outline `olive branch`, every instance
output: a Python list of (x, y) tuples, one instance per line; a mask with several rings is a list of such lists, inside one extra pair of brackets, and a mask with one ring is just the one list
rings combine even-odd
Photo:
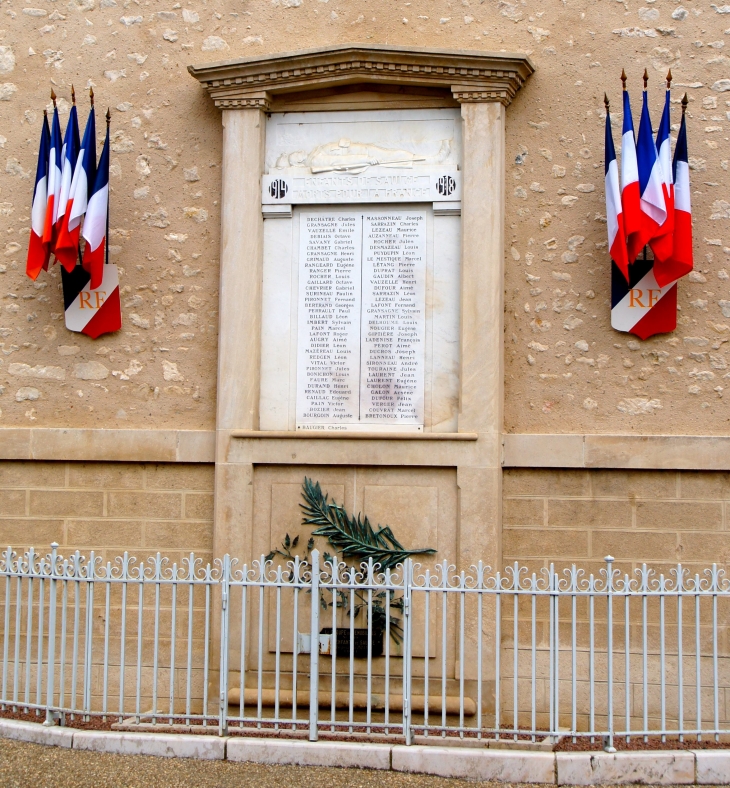
[(431, 548), (406, 549), (395, 537), (389, 526), (379, 526), (375, 530), (366, 516), (349, 517), (343, 506), (337, 505), (334, 499), (330, 502), (327, 494), (323, 494), (319, 482), (315, 483), (305, 476), (302, 493), (305, 503), (299, 504), (304, 511), (303, 525), (316, 526), (316, 530), (312, 531), (312, 536), (324, 536), (335, 550), (340, 552), (346, 557), (372, 558), (374, 563), (379, 565), (381, 570), (392, 569), (410, 556), (432, 554), (437, 551)]

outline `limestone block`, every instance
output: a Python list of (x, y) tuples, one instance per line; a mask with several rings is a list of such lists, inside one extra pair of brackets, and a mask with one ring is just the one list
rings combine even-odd
[(74, 735), (74, 749), (129, 755), (152, 755), (160, 757), (192, 758), (208, 760), (222, 760), (225, 756), (226, 738), (211, 736), (175, 734), (156, 734), (152, 737), (146, 734), (76, 731)]
[(696, 759), (696, 782), (700, 785), (723, 785), (730, 784), (730, 755), (727, 751), (697, 750), (693, 752)]
[(584, 497), (590, 495), (592, 481), (595, 477), (592, 472), (577, 470), (565, 470), (558, 468), (505, 468), (503, 475), (503, 490), (505, 497), (518, 495), (531, 496), (542, 496), (549, 495), (553, 497), (565, 496), (576, 497)]
[(134, 518), (145, 517), (167, 519), (180, 518), (182, 511), (182, 497), (180, 493), (146, 492), (137, 491), (131, 492), (111, 491), (108, 497), (108, 511), (110, 516), (115, 517), (125, 516)]
[(614, 527), (630, 527), (632, 522), (631, 506), (628, 501), (612, 501), (608, 506), (604, 501), (592, 500), (552, 499), (548, 500), (548, 510), (547, 521), (550, 526)]
[(457, 749), (444, 747), (411, 745), (407, 747), (399, 745), (392, 748), (392, 769), (396, 771), (432, 774), (444, 777), (483, 781), (494, 781), (512, 783), (554, 783), (554, 754), (548, 753), (514, 752), (486, 749), (482, 750), (462, 748)]
[(642, 783), (660, 785), (692, 784), (694, 780), (694, 755), (690, 752), (625, 752), (613, 754), (603, 753), (556, 753), (558, 785), (581, 785)]
[(42, 490), (31, 490), (30, 495), (30, 515), (68, 516), (72, 517), (85, 516), (99, 516), (103, 514), (103, 493), (96, 491)]
[(273, 765), (289, 765), (381, 769), (390, 769), (390, 746), (379, 744), (357, 744), (324, 741), (313, 743), (298, 741), (236, 738), (228, 739), (227, 757), (229, 761), (263, 763)]
[(667, 501), (656, 502), (638, 501), (636, 505), (636, 527), (641, 528), (659, 528), (665, 530), (688, 530), (699, 528), (706, 530), (721, 529), (723, 525), (723, 508), (720, 502), (714, 503)]

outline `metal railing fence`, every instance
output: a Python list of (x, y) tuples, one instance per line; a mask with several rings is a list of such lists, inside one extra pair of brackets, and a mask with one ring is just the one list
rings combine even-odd
[(0, 556), (0, 619), (3, 623), (0, 712), (37, 714), (49, 723), (99, 719), (126, 729), (206, 727), (224, 734), (286, 732), (301, 736), (389, 738), (411, 743), (419, 737), (536, 741), (544, 737), (592, 736), (611, 748), (616, 737), (713, 737), (730, 734), (730, 580), (718, 565), (692, 572), (680, 564), (663, 573), (643, 564), (632, 572), (618, 570), (610, 556), (596, 574), (574, 566), (558, 571), (552, 566), (533, 573), (517, 563), (496, 574), (481, 562), (460, 573), (445, 561), (426, 568), (410, 560), (382, 573), (372, 561), (355, 568), (313, 551), (309, 561), (270, 562), (264, 557), (244, 566), (227, 556), (206, 565), (192, 553), (177, 564), (158, 554), (140, 562), (126, 553), (106, 563), (93, 553), (62, 558), (55, 543), (48, 554), (7, 550)]

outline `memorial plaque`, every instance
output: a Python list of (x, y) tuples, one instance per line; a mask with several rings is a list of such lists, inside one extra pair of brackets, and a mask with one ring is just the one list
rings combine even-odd
[(361, 254), (362, 216), (358, 213), (323, 212), (302, 214), (300, 225), (297, 403), (297, 423), (354, 423), (359, 420)]
[(298, 339), (297, 370), (297, 429), (365, 429), (387, 424), (422, 428), (424, 418), (426, 211), (384, 210), (371, 212), (345, 211), (302, 212), (300, 220)]
[(425, 307), (426, 219), (424, 211), (365, 213), (363, 228), (363, 245), (360, 420), (369, 423), (385, 422), (408, 424), (423, 424)]

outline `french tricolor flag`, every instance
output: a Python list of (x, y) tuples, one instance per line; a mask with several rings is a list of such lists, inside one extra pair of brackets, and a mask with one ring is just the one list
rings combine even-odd
[(667, 77), (667, 88), (665, 96), (665, 104), (656, 139), (656, 144), (663, 182), (663, 192), (666, 208), (666, 218), (664, 222), (658, 229), (659, 235), (650, 241), (650, 245), (655, 255), (657, 281), (664, 282), (666, 278), (663, 269), (672, 255), (673, 247), (674, 213), (674, 192), (670, 132), (670, 98), (671, 70)]
[(606, 107), (605, 150), (605, 185), (608, 244), (611, 258), (619, 268), (627, 280), (629, 279), (629, 265), (625, 234), (619, 182), (618, 168), (611, 127), (608, 97), (604, 96)]
[(90, 286), (92, 290), (97, 289), (102, 283), (105, 258), (107, 227), (109, 187), (109, 150), (110, 146), (109, 131), (109, 114), (107, 111), (107, 130), (104, 144), (97, 170), (92, 193), (88, 203), (82, 234), (86, 242), (82, 264), (85, 270), (89, 272), (91, 276)]
[(664, 178), (653, 134), (649, 112), (646, 85), (649, 77), (645, 70), (642, 111), (637, 142), (637, 156), (639, 176), (641, 219), (641, 230), (635, 242), (637, 255), (646, 244), (663, 234), (661, 228), (667, 220), (667, 210), (664, 194)]
[(48, 180), (47, 205), (43, 235), (43, 241), (52, 250), (55, 244), (58, 229), (56, 225), (58, 219), (62, 174), (62, 163), (61, 158), (62, 146), (60, 125), (55, 93), (52, 90), (52, 97), (54, 105), (53, 119), (51, 129), (48, 168)]
[(94, 108), (92, 104), (73, 173), (64, 220), (57, 240), (55, 254), (66, 270), (70, 272), (74, 269), (77, 259), (82, 218), (86, 212), (91, 190), (94, 184), (96, 173), (96, 133)]
[(32, 205), (31, 214), (31, 228), (26, 268), (26, 274), (35, 281), (41, 270), (47, 269), (50, 253), (50, 247), (43, 242), (43, 236), (47, 204), (48, 166), (48, 161), (50, 141), (50, 135), (47, 114), (44, 110), (44, 118), (42, 127)]
[(686, 93), (682, 101), (682, 118), (674, 155), (673, 168), (674, 192), (674, 225), (672, 258), (665, 267), (664, 274), (672, 280), (680, 278), (693, 270), (692, 214), (691, 209), (687, 135), (685, 114), (688, 101)]
[(77, 110), (75, 103), (75, 94), (72, 85), (72, 98), (73, 104), (69, 116), (62, 151), (62, 171), (57, 222), (56, 221), (55, 243), (53, 251), (57, 259), (61, 259), (59, 252), (59, 243), (69, 202), (70, 191), (72, 183), (74, 167), (77, 160), (80, 146)]
[(623, 91), (623, 115), (621, 165), (621, 178), (622, 188), (621, 197), (625, 235), (628, 245), (628, 262), (632, 264), (645, 244), (638, 245), (638, 237), (641, 232), (641, 216), (639, 179), (636, 146), (629, 94), (626, 88), (626, 74), (622, 71)]

